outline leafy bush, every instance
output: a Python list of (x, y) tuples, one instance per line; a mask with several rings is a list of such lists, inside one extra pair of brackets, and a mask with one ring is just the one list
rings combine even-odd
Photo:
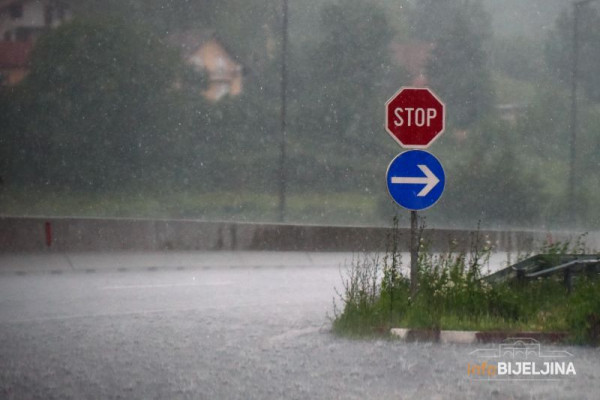
[(577, 284), (573, 293), (568, 302), (568, 310), (567, 319), (574, 335), (575, 342), (600, 345), (600, 280), (587, 277), (582, 277)]
[[(442, 329), (568, 331), (578, 343), (600, 344), (600, 282), (588, 276), (578, 278), (570, 296), (561, 277), (538, 278), (524, 285), (520, 282), (509, 282), (491, 285), (482, 276), (482, 268), (489, 264), (492, 249), (490, 241), (482, 242), (476, 234), (470, 252), (452, 250), (442, 254), (434, 254), (422, 243), (418, 260), (418, 273), (419, 289), (414, 299), (410, 294), (410, 283), (396, 244), (382, 257), (374, 255), (354, 259), (347, 269), (342, 293), (338, 293), (343, 305), (342, 311), (334, 307), (335, 315), (333, 326), (335, 332), (346, 334), (361, 335), (388, 332), (391, 327), (398, 326), (427, 329)], [(569, 252), (582, 252), (585, 247), (581, 237), (572, 247), (570, 243), (546, 243), (542, 248), (551, 258)], [(390, 243), (398, 243), (396, 220)]]
[(380, 290), (379, 275), (380, 269), (378, 256), (367, 256), (360, 258), (356, 256), (350, 263), (345, 266), (345, 274), (342, 274), (342, 280), (343, 290), (341, 293), (336, 290), (343, 307), (343, 312), (339, 311), (335, 299), (333, 304), (334, 310), (334, 318), (333, 325), (334, 331), (349, 331), (357, 333), (367, 333), (371, 326), (377, 326), (381, 316), (377, 306), (380, 296)]

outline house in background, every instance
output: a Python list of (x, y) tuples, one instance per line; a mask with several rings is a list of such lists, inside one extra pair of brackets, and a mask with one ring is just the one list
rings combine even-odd
[(435, 45), (433, 43), (423, 42), (403, 42), (401, 43), (395, 42), (390, 45), (391, 49), (392, 59), (396, 64), (402, 66), (408, 73), (411, 79), (410, 86), (415, 87), (425, 87), (428, 83), (426, 72), (426, 66), (432, 51)]
[(236, 61), (232, 54), (212, 31), (189, 30), (169, 36), (168, 41), (175, 46), (181, 48), (185, 62), (200, 73), (205, 73), (207, 81), (207, 86), (203, 93), (204, 97), (210, 101), (216, 102), (226, 96), (239, 96), (243, 89), (243, 77), (244, 67), (240, 62)]
[(23, 80), (29, 71), (29, 57), (35, 41), (44, 32), (59, 25), (72, 17), (72, 14), (64, 1), (56, 0), (0, 0), (0, 86), (14, 86)]
[(0, 39), (4, 41), (14, 41), (23, 42), (34, 41), (45, 31), (59, 25), (73, 16), (65, 2), (60, 0), (0, 0)]
[(29, 70), (29, 56), (33, 46), (33, 42), (22, 42), (0, 41), (0, 86), (15, 86), (26, 76)]

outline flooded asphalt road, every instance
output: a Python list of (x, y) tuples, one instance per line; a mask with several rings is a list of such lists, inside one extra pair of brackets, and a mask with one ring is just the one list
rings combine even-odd
[(383, 340), (352, 340), (339, 338), (329, 333), (334, 287), (340, 284), (339, 266), (350, 254), (254, 253), (158, 253), (154, 254), (97, 254), (0, 257), (0, 399), (472, 399), (597, 399), (600, 392), (600, 350), (574, 347), (550, 348), (570, 351), (577, 375), (550, 381), (481, 381), (467, 375), (467, 364), (477, 362), (470, 353), (478, 348), (490, 346), (413, 343)]

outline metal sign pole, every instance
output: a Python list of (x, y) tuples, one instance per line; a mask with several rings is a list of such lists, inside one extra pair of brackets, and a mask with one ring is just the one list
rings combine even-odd
[(418, 240), (418, 216), (417, 211), (411, 211), (411, 227), (410, 250), (411, 263), (410, 280), (410, 286), (411, 298), (414, 298), (417, 292), (418, 286), (418, 250), (419, 245)]
[(288, 0), (283, 0), (282, 5), (282, 34), (281, 89), (281, 101), (280, 122), (281, 126), (280, 149), (279, 172), (279, 180), (278, 184), (279, 194), (279, 204), (278, 208), (279, 214), (279, 222), (284, 222), (286, 215), (286, 182), (287, 178), (286, 171), (286, 131), (287, 95), (287, 62), (288, 40)]

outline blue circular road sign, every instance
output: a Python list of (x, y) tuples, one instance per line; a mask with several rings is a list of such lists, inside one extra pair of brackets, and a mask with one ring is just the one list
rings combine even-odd
[(422, 210), (430, 207), (438, 201), (444, 191), (445, 185), (445, 174), (442, 166), (438, 159), (428, 152), (420, 150), (410, 150), (402, 153), (395, 157), (390, 164), (387, 171), (387, 184), (388, 190), (392, 198), (401, 206), (407, 209), (415, 211)]

